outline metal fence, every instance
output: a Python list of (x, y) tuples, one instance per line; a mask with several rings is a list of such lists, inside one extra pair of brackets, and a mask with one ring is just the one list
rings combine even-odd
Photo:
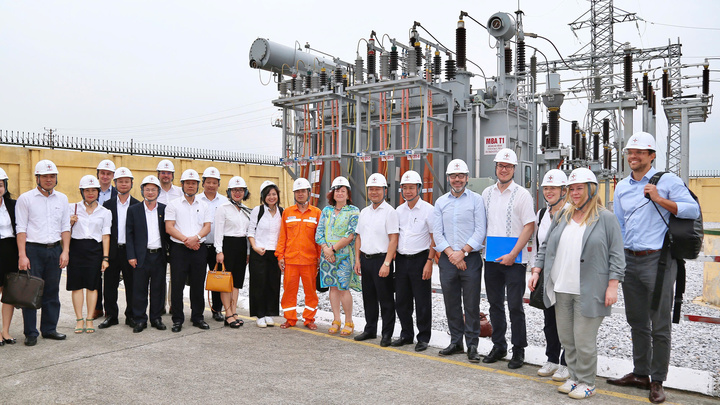
[(112, 141), (86, 138), (62, 136), (55, 134), (0, 130), (0, 144), (37, 147), (83, 151), (135, 155), (217, 161), (265, 165), (280, 165), (279, 157), (257, 154), (212, 150), (164, 145), (137, 143), (133, 141)]
[(715, 178), (720, 177), (720, 170), (716, 169), (712, 169), (710, 170), (697, 170), (691, 171), (689, 177), (694, 178)]

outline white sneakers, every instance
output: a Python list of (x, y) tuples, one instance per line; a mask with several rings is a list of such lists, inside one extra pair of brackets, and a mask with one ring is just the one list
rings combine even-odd
[(271, 327), (276, 325), (275, 324), (273, 318), (269, 316), (266, 316), (264, 319), (267, 326)]
[(547, 362), (538, 370), (537, 374), (542, 377), (547, 377), (552, 375), (558, 370), (560, 366), (557, 364), (551, 362)]
[(266, 328), (267, 326), (266, 318), (258, 318), (256, 322), (256, 325), (261, 328)]
[(585, 384), (581, 383), (576, 386), (576, 388), (571, 391), (568, 396), (574, 399), (583, 399), (591, 397), (595, 395), (595, 386), (589, 386)]
[(566, 382), (557, 388), (560, 393), (568, 394), (574, 390), (575, 390), (578, 384), (574, 381), (568, 379)]
[(569, 372), (566, 366), (564, 366), (560, 365), (552, 376), (552, 380), (560, 382), (563, 382), (567, 380), (570, 376)]

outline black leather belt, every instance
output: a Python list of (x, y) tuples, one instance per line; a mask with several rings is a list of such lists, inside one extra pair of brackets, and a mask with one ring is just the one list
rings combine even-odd
[(163, 249), (159, 248), (155, 248), (157, 249), (147, 249), (147, 252), (153, 254), (161, 251)]
[(126, 246), (126, 244), (118, 244), (117, 247), (120, 248), (125, 248)]
[(661, 249), (650, 250), (638, 251), (634, 251), (629, 249), (625, 249), (625, 252), (630, 255), (635, 256), (646, 256), (661, 251)]
[(399, 256), (401, 256), (408, 259), (413, 259), (419, 256), (423, 255), (427, 258), (429, 250), (426, 249), (426, 250), (420, 252), (412, 255), (406, 255), (398, 253), (396, 254)]
[(47, 244), (43, 243), (27, 242), (27, 244), (41, 247), (48, 248), (48, 249), (53, 248), (59, 245), (60, 244), (60, 240), (56, 242)]
[(382, 257), (384, 258), (387, 254), (386, 252), (384, 253), (380, 253), (368, 255), (368, 254), (363, 253), (363, 256), (367, 259), (372, 259)]

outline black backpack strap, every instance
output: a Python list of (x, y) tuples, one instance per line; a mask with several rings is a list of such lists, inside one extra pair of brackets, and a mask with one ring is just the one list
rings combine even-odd
[(536, 237), (535, 242), (536, 240), (536, 249), (539, 249), (539, 227), (545, 214), (547, 210), (547, 207), (544, 207), (539, 211), (538, 228), (536, 231)]
[(685, 260), (681, 259), (677, 259), (677, 270), (676, 285), (674, 303), (673, 312), (673, 316), (672, 323), (679, 323), (681, 312), (681, 308), (683, 301), (683, 295), (685, 291), (686, 281), (686, 275)]
[(259, 210), (258, 219), (257, 217), (256, 227), (257, 225), (264, 214), (265, 209), (264, 208), (264, 204), (261, 204)]
[(670, 243), (669, 232), (666, 232), (663, 244), (660, 255), (658, 266), (658, 271), (656, 277), (656, 281), (653, 293), (651, 304), (651, 309), (656, 311), (659, 307), (659, 303), (662, 295), (662, 289), (664, 282), (665, 272), (667, 268), (668, 264), (668, 255), (670, 248)]

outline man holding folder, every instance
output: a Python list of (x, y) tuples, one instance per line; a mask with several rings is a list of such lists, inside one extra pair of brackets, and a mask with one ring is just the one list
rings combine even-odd
[(507, 148), (499, 151), (494, 159), (497, 183), (485, 189), (482, 194), (487, 216), (486, 264), (485, 283), (487, 297), (490, 304), (490, 319), (493, 329), (492, 337), (493, 347), (489, 354), (483, 359), (483, 363), (493, 363), (505, 357), (507, 353), (507, 343), (505, 337), (507, 326), (504, 304), (506, 288), (511, 324), (513, 355), (507, 367), (514, 369), (520, 368), (524, 361), (524, 349), (527, 345), (527, 339), (523, 299), (527, 258), (526, 244), (534, 232), (534, 215), (532, 197), (528, 191), (513, 181), (517, 160), (515, 152)]

